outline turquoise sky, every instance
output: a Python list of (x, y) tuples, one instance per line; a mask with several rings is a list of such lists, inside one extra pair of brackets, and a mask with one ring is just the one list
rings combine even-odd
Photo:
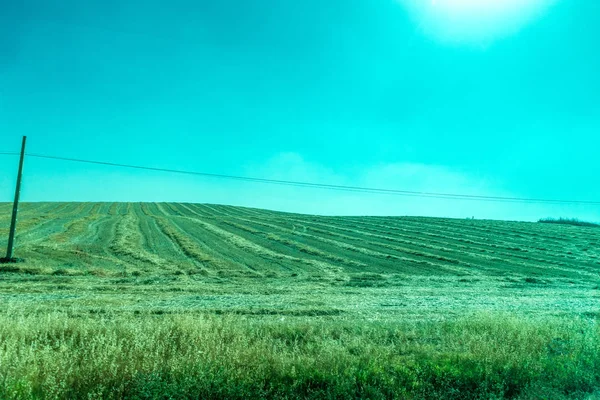
[[(107, 161), (226, 174), (408, 190), (559, 199), (600, 200), (598, 148), (600, 144), (600, 5), (594, 0), (488, 0), (489, 7), (478, 6), (476, 0), (294, 0), (220, 1), (6, 0), (0, 2), (0, 151), (18, 151), (22, 134), (28, 136), (30, 152)], [(424, 199), (293, 188), (127, 170), (28, 158), (25, 168), (23, 201), (74, 200), (211, 202), (323, 214), (420, 215), (533, 220), (548, 215), (600, 220), (599, 206), (561, 206)], [(13, 195), (17, 158), (0, 155), (0, 201), (10, 201)]]

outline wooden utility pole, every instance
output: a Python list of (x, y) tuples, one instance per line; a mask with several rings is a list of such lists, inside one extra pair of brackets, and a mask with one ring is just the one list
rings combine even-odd
[(26, 142), (27, 137), (23, 136), (22, 142), (22, 146), (19, 165), (16, 188), (14, 201), (11, 222), (8, 241), (7, 251), (6, 258), (2, 261), (8, 262), (12, 262), (17, 261), (13, 257), (13, 253), (14, 239), (16, 228), (18, 209), (20, 195), (22, 175), (25, 154)]

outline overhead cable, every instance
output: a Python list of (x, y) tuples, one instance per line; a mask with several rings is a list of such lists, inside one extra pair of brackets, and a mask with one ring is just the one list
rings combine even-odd
[(109, 166), (114, 167), (172, 173), (216, 178), (251, 182), (323, 189), (365, 193), (383, 194), (416, 197), (463, 200), (531, 203), (564, 204), (600, 205), (600, 201), (576, 200), (568, 200), (533, 198), (510, 197), (477, 195), (450, 193), (389, 189), (327, 184), (310, 182), (270, 179), (192, 171), (163, 168), (107, 162), (55, 156), (48, 155), (27, 153), (26, 155), (30, 157), (65, 161)]

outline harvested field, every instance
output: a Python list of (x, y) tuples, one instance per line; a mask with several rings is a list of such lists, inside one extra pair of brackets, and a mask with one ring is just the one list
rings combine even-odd
[[(26, 203), (21, 206), (15, 252), (25, 262), (0, 266), (0, 296), (2, 300), (0, 338), (0, 398), (75, 398), (100, 397), (161, 398), (236, 397), (375, 398), (585, 398), (600, 387), (600, 230), (590, 227), (558, 224), (406, 217), (331, 217), (293, 214), (231, 206), (170, 203)], [(10, 205), (0, 203), (0, 231), (8, 231)], [(69, 360), (79, 360), (76, 368), (70, 368)], [(4, 234), (0, 246), (7, 246)]]

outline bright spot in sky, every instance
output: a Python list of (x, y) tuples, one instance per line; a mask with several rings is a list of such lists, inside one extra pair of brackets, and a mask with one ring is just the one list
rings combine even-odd
[(545, 11), (558, 0), (399, 0), (409, 9), (424, 31), (440, 40), (447, 42), (466, 42), (484, 44), (500, 38), (509, 36), (518, 32), (525, 26), (541, 15)]

